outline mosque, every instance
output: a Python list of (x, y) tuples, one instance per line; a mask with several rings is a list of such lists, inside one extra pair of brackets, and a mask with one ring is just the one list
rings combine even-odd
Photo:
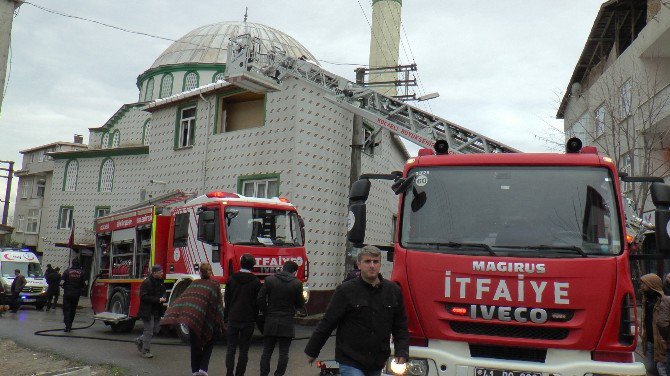
[[(64, 268), (73, 257), (80, 257), (86, 266), (92, 261), (94, 249), (94, 218), (179, 190), (199, 194), (220, 190), (258, 197), (284, 196), (296, 205), (305, 222), (307, 251), (310, 262), (309, 286), (312, 291), (311, 305), (322, 306), (343, 277), (353, 114), (325, 100), (325, 92), (294, 78), (283, 80), (279, 91), (254, 94), (224, 80), (229, 39), (247, 33), (262, 40), (262, 49), (282, 48), (291, 57), (318, 61), (313, 54), (292, 37), (269, 26), (250, 22), (220, 22), (195, 29), (173, 43), (137, 78), (138, 100), (122, 105), (102, 126), (89, 129), (88, 144), (84, 146), (81, 135), (73, 142), (59, 142), (23, 150), (23, 167), (17, 172), (20, 186), (15, 210), (17, 231), (13, 239), (37, 251), (44, 262)], [(369, 202), (367, 243), (392, 245), (396, 201), (386, 188), (374, 187)], [(385, 173), (401, 169), (409, 154), (398, 138), (386, 131), (376, 134), (375, 147), (363, 153), (361, 165), (363, 173)], [(400, 0), (375, 1), (375, 7), (385, 6), (397, 13), (396, 26), (399, 30)], [(74, 226), (74, 254), (66, 245)], [(41, 196), (34, 197), (37, 186), (42, 186)]]

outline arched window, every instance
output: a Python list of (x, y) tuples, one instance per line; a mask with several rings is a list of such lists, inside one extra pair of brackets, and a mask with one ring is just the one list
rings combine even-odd
[(113, 187), (114, 168), (114, 164), (112, 159), (108, 158), (103, 161), (100, 170), (99, 186), (98, 189), (101, 192), (111, 192)]
[(121, 131), (117, 130), (113, 132), (113, 136), (112, 143), (111, 147), (114, 148), (118, 147), (120, 143), (120, 132)]
[(64, 184), (64, 191), (75, 191), (76, 189), (78, 169), (78, 160), (71, 160), (67, 162), (65, 169)]
[(159, 96), (160, 98), (164, 98), (169, 96), (172, 95), (173, 81), (173, 77), (171, 73), (164, 74), (161, 80), (161, 84)]
[(102, 137), (101, 142), (101, 148), (104, 149), (108, 148), (109, 146), (109, 133), (107, 132), (105, 132)]
[(145, 96), (144, 100), (147, 101), (149, 101), (153, 99), (154, 82), (154, 78), (152, 76), (147, 82), (146, 88), (145, 91)]
[(147, 120), (144, 124), (143, 129), (142, 144), (146, 146), (149, 145), (149, 130), (150, 120)]
[(218, 72), (217, 72), (213, 75), (212, 82), (215, 83), (218, 81), (224, 81), (224, 72), (220, 71)]
[(195, 72), (188, 72), (184, 77), (183, 91), (188, 91), (194, 89), (198, 87), (199, 78), (197, 73)]

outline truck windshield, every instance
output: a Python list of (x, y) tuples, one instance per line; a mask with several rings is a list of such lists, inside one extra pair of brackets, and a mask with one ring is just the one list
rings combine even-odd
[(43, 277), (43, 272), (42, 272), (40, 264), (36, 262), (19, 262), (3, 261), (1, 264), (1, 272), (3, 277), (8, 277), (13, 278), (15, 269), (21, 270), (21, 274), (26, 277)]
[(489, 167), (441, 167), (413, 169), (410, 174), (415, 174), (414, 182), (405, 195), (403, 206), (401, 236), (401, 246), (421, 251), (466, 254), (474, 253), (507, 256), (550, 257), (584, 257), (619, 254), (622, 249), (619, 215), (612, 177), (607, 169), (591, 167)]
[(303, 246), (303, 237), (297, 213), (290, 211), (244, 207), (227, 207), (225, 211), (226, 231), (228, 242), (232, 244), (245, 245), (270, 246), (279, 246), (284, 247), (299, 246)]

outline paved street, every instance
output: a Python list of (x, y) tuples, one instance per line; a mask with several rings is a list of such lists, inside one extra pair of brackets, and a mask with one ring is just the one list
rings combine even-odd
[[(27, 347), (51, 352), (89, 364), (105, 363), (118, 365), (127, 369), (129, 375), (158, 375), (165, 376), (190, 375), (188, 346), (182, 345), (176, 337), (157, 337), (151, 351), (156, 356), (152, 359), (145, 359), (140, 356), (131, 340), (140, 335), (142, 328), (141, 322), (136, 325), (134, 331), (128, 334), (115, 334), (101, 322), (97, 322), (87, 329), (74, 330), (68, 334), (61, 331), (47, 332), (46, 336), (34, 335), (36, 331), (63, 328), (61, 309), (49, 312), (37, 311), (30, 307), (24, 307), (16, 314), (8, 313), (0, 317), (0, 337), (13, 339), (17, 344)], [(308, 365), (303, 350), (308, 338), (314, 327), (296, 326), (296, 338), (291, 347), (288, 375), (318, 375), (318, 368)], [(257, 375), (259, 371), (259, 362), (262, 349), (262, 336), (257, 332), (254, 337), (250, 351), (247, 375)], [(210, 364), (210, 376), (225, 375), (225, 344), (221, 343), (215, 347)], [(79, 308), (73, 328), (90, 326), (92, 320), (92, 312), (89, 307)], [(327, 358), (334, 357), (334, 337), (330, 338), (322, 353)], [(272, 360), (272, 373), (276, 364), (277, 349)]]

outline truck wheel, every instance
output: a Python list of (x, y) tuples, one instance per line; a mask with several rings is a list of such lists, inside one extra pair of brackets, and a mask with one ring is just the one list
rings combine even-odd
[[(109, 311), (115, 313), (127, 315), (128, 313), (129, 304), (128, 295), (126, 291), (122, 289), (117, 289), (110, 300), (109, 307)], [(135, 322), (134, 318), (116, 323), (111, 323), (110, 325), (113, 332), (118, 333), (128, 333), (134, 328)]]
[(188, 344), (190, 342), (189, 327), (183, 324), (179, 324), (174, 327), (177, 333), (177, 334), (181, 341)]

